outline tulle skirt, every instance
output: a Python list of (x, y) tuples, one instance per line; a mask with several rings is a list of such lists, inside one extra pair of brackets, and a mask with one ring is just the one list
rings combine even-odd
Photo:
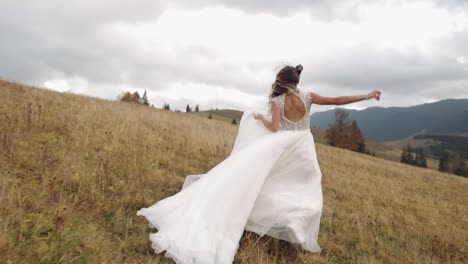
[(239, 242), (244, 230), (255, 232), (261, 236), (265, 235), (291, 242), (310, 252), (320, 252), (321, 249), (317, 241), (323, 204), (321, 184), (321, 173), (317, 159), (313, 136), (309, 130), (289, 131), (283, 130), (272, 132), (263, 126), (262, 121), (254, 119), (254, 111), (245, 111), (241, 120), (238, 133), (231, 154), (205, 174), (187, 176), (180, 192), (159, 201), (149, 207), (138, 210), (137, 214), (145, 217), (149, 222), (149, 226), (157, 228), (158, 232), (148, 235), (156, 254), (166, 250), (165, 257), (171, 258), (178, 264), (231, 264), (239, 247)]

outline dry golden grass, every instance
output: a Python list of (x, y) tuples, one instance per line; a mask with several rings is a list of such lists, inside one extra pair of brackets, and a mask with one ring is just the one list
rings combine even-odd
[(220, 109), (222, 110), (211, 110), (195, 112), (191, 112), (191, 114), (198, 115), (203, 117), (208, 118), (211, 113), (211, 115), (213, 120), (219, 120), (231, 123), (234, 118), (238, 124), (240, 121), (243, 114), (243, 111), (224, 109)]
[[(375, 152), (375, 154), (377, 157), (396, 162), (400, 162), (401, 158), (402, 149), (388, 143), (372, 142), (366, 142), (366, 147), (367, 145), (370, 150)], [(438, 170), (439, 162), (439, 160), (428, 157), (426, 157), (427, 167), (430, 169), (434, 170)]]
[[(199, 116), (172, 112), (126, 103), (108, 101), (28, 87), (0, 80), (0, 227), (0, 263), (172, 263), (167, 258), (153, 253), (148, 237), (151, 231), (145, 218), (136, 216), (135, 212), (179, 191), (186, 175), (206, 172), (228, 156), (239, 126)], [(316, 147), (323, 177), (324, 208), (319, 239), (324, 252), (316, 254), (298, 250), (286, 242), (245, 232), (234, 263), (459, 263), (468, 261), (466, 248), (468, 215), (468, 179), (410, 166), (323, 145), (317, 143)]]

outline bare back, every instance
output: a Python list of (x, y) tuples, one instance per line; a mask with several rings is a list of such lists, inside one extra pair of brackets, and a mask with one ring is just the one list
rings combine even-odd
[(280, 113), (280, 120), (281, 130), (297, 130), (310, 129), (309, 116), (311, 101), (309, 94), (301, 91), (299, 97), (294, 94), (282, 94), (271, 99), (278, 105)]
[(297, 96), (293, 94), (286, 94), (284, 100), (284, 115), (287, 119), (291, 121), (296, 122), (300, 121), (304, 116), (306, 113), (305, 105), (302, 99)]

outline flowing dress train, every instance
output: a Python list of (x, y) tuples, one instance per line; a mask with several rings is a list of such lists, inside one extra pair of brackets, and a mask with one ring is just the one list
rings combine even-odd
[[(158, 254), (166, 249), (165, 257), (171, 258), (178, 264), (231, 264), (239, 247), (239, 242), (244, 230), (255, 232), (261, 236), (266, 235), (291, 242), (310, 252), (320, 252), (321, 248), (317, 242), (323, 203), (322, 200), (321, 173), (316, 154), (313, 136), (309, 129), (269, 131), (260, 121), (255, 119), (253, 111), (246, 111), (242, 116), (237, 137), (230, 155), (205, 174), (191, 175), (187, 176), (180, 192), (159, 201), (149, 207), (138, 210), (137, 215), (144, 216), (149, 222), (149, 226), (157, 228), (158, 232), (149, 235), (154, 251)], [(271, 116), (263, 114), (271, 120)]]

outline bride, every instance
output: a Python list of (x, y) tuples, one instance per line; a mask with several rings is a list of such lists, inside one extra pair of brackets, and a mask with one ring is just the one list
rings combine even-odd
[(239, 247), (239, 242), (244, 230), (254, 232), (261, 236), (266, 235), (289, 242), (311, 252), (320, 252), (318, 241), (319, 227), (323, 204), (321, 182), (322, 176), (316, 154), (313, 136), (310, 131), (309, 114), (311, 104), (328, 105), (341, 105), (373, 98), (380, 100), (380, 91), (375, 90), (365, 95), (327, 97), (311, 92), (303, 92), (297, 88), (303, 66), (284, 66), (278, 73), (269, 96), (270, 109), (268, 113), (245, 111), (240, 122), (239, 129), (232, 151), (228, 157), (205, 174), (187, 176), (180, 192), (157, 202), (151, 206), (137, 211), (137, 215), (144, 216), (148, 221), (150, 227), (157, 228), (159, 232), (148, 234), (156, 254), (166, 250), (165, 257), (172, 258), (177, 264), (231, 264)]

